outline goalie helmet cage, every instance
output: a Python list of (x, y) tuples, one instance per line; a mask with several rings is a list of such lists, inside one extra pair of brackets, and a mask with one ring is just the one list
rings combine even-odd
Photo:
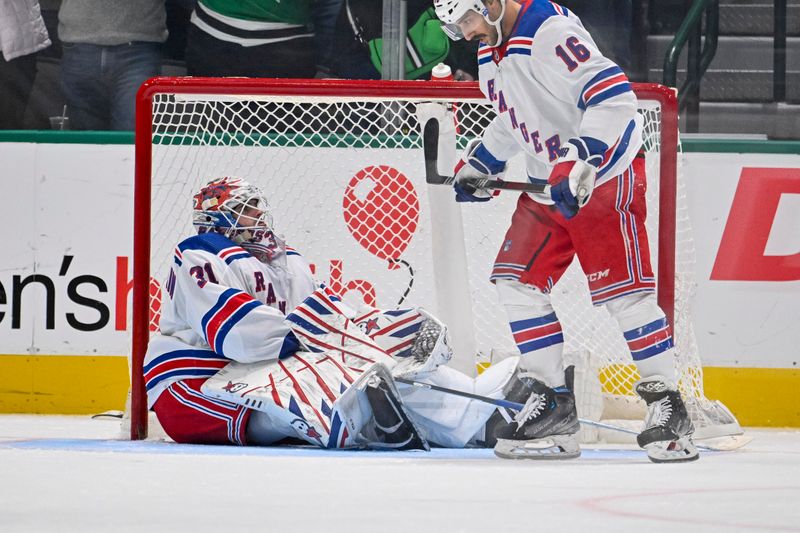
[[(458, 147), (480, 133), (494, 114), (475, 83), (451, 82), (160, 77), (146, 81), (137, 95), (131, 380), (131, 439), (146, 439), (148, 416), (143, 363), (149, 338), (157, 328), (161, 300), (159, 280), (166, 279), (175, 244), (191, 234), (190, 198), (209, 179), (226, 175), (244, 178), (264, 188), (272, 207), (277, 230), (315, 266), (315, 275), (334, 290), (382, 307), (393, 307), (405, 298), (406, 305), (421, 305), (438, 314), (466, 347), (500, 359), (515, 349), (503, 311), (487, 278), (517, 194), (504, 193), (489, 206), (457, 206), (446, 187), (426, 186), (417, 104), (437, 101), (455, 113)], [(696, 408), (691, 415), (701, 428), (711, 428), (710, 434), (729, 434), (741, 430), (725, 407), (703, 397), (701, 368), (688, 310), (693, 283), (683, 278), (693, 265), (688, 217), (675, 206), (678, 193), (678, 122), (675, 90), (655, 84), (632, 84), (645, 120), (650, 248), (657, 277), (657, 298), (675, 329), (681, 389)], [(584, 276), (574, 264), (554, 289), (553, 297), (571, 354), (590, 354), (583, 364), (597, 385), (584, 395), (593, 397), (580, 416), (598, 420), (614, 398), (635, 404), (631, 387), (637, 376), (626, 345), (605, 311), (591, 306)], [(435, 235), (447, 211), (447, 236), (463, 235), (464, 246), (437, 251)], [(462, 264), (470, 292), (460, 286), (460, 294), (437, 294), (460, 277), (455, 271)], [(676, 246), (687, 240), (690, 260), (676, 259)], [(443, 301), (465, 302), (470, 309), (442, 310)], [(519, 162), (511, 162), (508, 176), (525, 175)], [(467, 354), (466, 365), (474, 367), (474, 351)], [(439, 156), (447, 166), (455, 152)]]

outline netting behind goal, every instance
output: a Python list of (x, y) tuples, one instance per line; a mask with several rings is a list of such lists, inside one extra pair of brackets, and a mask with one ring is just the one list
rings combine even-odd
[[(358, 81), (159, 78), (148, 83), (140, 93), (137, 108), (133, 350), (132, 355), (132, 439), (146, 436), (146, 411), (140, 366), (149, 335), (157, 329), (161, 298), (160, 281), (166, 278), (175, 244), (192, 233), (190, 200), (201, 184), (213, 178), (236, 175), (262, 187), (271, 204), (277, 231), (312, 263), (316, 277), (352, 303), (362, 300), (377, 307), (424, 306), (450, 325), (456, 348), (455, 367), (473, 373), (477, 361), (495, 361), (516, 352), (503, 310), (487, 277), (515, 206), (516, 195), (504, 193), (487, 205), (457, 205), (447, 187), (426, 185), (417, 106), (422, 102), (439, 102), (455, 112), (457, 131), (452, 152), (439, 154), (445, 160), (482, 131), (494, 115), (475, 84), (444, 82), (373, 82)], [(702, 370), (691, 328), (690, 300), (693, 245), (677, 176), (677, 119), (674, 92), (658, 85), (634, 85), (645, 121), (650, 247), (658, 279), (658, 300), (674, 324), (682, 391), (691, 399), (693, 417), (702, 428), (725, 422), (722, 410), (704, 398), (702, 384)], [(553, 300), (564, 331), (568, 356), (577, 362), (582, 374), (581, 416), (597, 419), (608, 417), (614, 405), (636, 406), (631, 387), (637, 376), (626, 344), (607, 311), (591, 306), (585, 277), (575, 263), (553, 290)], [(525, 177), (522, 161), (511, 161), (508, 178)]]

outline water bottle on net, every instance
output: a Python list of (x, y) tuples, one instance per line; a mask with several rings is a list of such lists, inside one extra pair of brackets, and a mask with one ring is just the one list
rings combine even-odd
[(439, 63), (431, 70), (431, 80), (440, 81), (450, 81), (454, 80), (453, 74), (451, 68), (447, 65), (443, 63)]

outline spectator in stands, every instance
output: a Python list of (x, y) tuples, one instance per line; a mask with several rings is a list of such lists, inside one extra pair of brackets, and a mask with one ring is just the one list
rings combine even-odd
[(186, 59), (188, 74), (194, 76), (228, 76), (306, 78), (314, 77), (316, 71), (313, 32), (311, 25), (311, 0), (198, 0), (188, 29)]
[(162, 70), (162, 74), (167, 75), (165, 72), (165, 66), (171, 65), (177, 68), (179, 67), (184, 70), (173, 73), (176, 75), (181, 75), (185, 74), (185, 56), (187, 40), (187, 34), (190, 23), (191, 15), (196, 5), (197, 0), (166, 0), (165, 4), (166, 12), (166, 22), (169, 36), (164, 44)]
[[(323, 58), (323, 70), (335, 77), (355, 79), (380, 79), (382, 75), (382, 3), (375, 0), (348, 0), (340, 3), (333, 38), (333, 53)], [(456, 79), (467, 80), (477, 79), (477, 44), (466, 41), (452, 42), (446, 37), (434, 12), (431, 0), (408, 0), (407, 5), (407, 33), (405, 65), (405, 79), (427, 79), (433, 67), (441, 61), (450, 65)]]
[(36, 73), (36, 53), (52, 45), (42, 18), (38, 0), (15, 0), (14, 2), (0, 1), (0, 49), (2, 53), (0, 60), (0, 120), (0, 129), (22, 129), (24, 112), (27, 106)]
[(59, 12), (59, 34), (63, 49), (61, 68), (62, 88), (66, 100), (71, 129), (84, 130), (133, 130), (135, 122), (135, 95), (142, 82), (160, 73), (162, 54), (162, 44), (167, 39), (165, 0), (63, 0)]
[(315, 36), (315, 46), (317, 69), (317, 77), (331, 77), (330, 65), (332, 60), (338, 52), (333, 45), (336, 31), (338, 16), (342, 9), (343, 0), (315, 0), (314, 6), (313, 17)]

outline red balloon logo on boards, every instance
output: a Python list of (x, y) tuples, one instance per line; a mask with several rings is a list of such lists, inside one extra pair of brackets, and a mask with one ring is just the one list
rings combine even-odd
[(343, 202), (343, 210), (345, 222), (352, 236), (369, 252), (379, 258), (389, 261), (389, 267), (393, 269), (398, 267), (396, 262), (407, 247), (418, 226), (419, 216), (419, 201), (413, 185), (409, 179), (396, 169), (385, 165), (367, 167), (359, 171), (350, 181), (345, 192)]

